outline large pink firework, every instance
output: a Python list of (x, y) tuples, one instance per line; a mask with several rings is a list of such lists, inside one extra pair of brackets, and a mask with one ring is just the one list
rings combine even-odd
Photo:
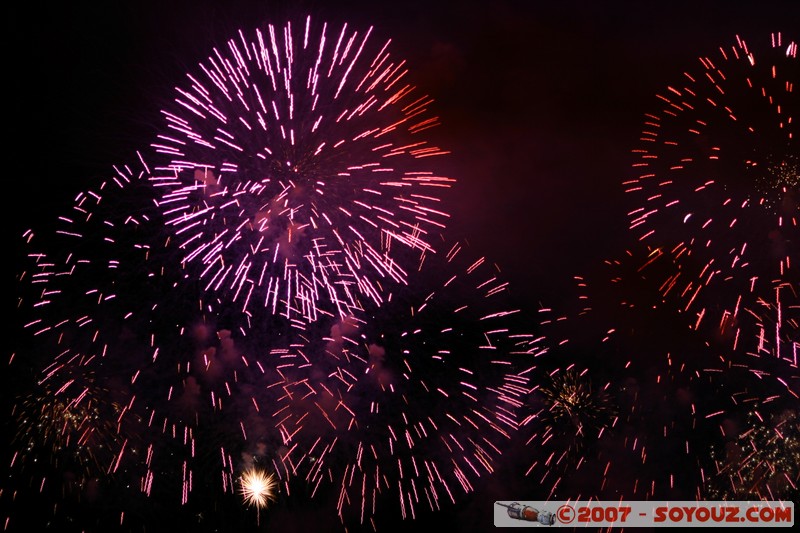
[(445, 152), (426, 139), (427, 131), (438, 124), (438, 118), (429, 111), (432, 99), (416, 91), (405, 63), (389, 55), (390, 42), (376, 39), (372, 28), (361, 30), (313, 22), (310, 18), (278, 27), (270, 24), (250, 33), (241, 32), (187, 74), (185, 82), (176, 88), (174, 100), (163, 109), (164, 125), (152, 147), (155, 153), (152, 183), (160, 192), (157, 202), (165, 217), (165, 224), (181, 251), (181, 261), (208, 291), (250, 313), (263, 309), (292, 318), (315, 320), (322, 314), (349, 315), (361, 298), (380, 302), (386, 284), (405, 283), (407, 265), (397, 259), (398, 248), (433, 253), (432, 233), (442, 229), (448, 217), (440, 203), (440, 196), (454, 181), (440, 174), (434, 163)]

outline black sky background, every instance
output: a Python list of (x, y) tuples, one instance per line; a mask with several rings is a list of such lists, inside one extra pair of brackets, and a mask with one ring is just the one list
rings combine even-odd
[[(55, 6), (19, 5), (6, 9), (5, 99), (6, 153), (6, 239), (14, 256), (5, 279), (11, 292), (19, 265), (21, 232), (30, 227), (46, 227), (57, 211), (65, 209), (75, 194), (111, 175), (113, 165), (136, 162), (136, 149), (145, 149), (160, 124), (159, 107), (187, 71), (240, 29), (249, 30), (267, 21), (281, 26), (287, 18), (301, 20), (308, 14), (335, 24), (347, 22), (357, 27), (374, 26), (377, 36), (393, 39), (392, 56), (406, 58), (419, 90), (432, 96), (443, 125), (430, 135), (453, 154), (444, 162), (444, 172), (459, 181), (446, 199), (451, 218), (450, 234), (466, 237), (475, 251), (496, 262), (511, 283), (513, 297), (523, 306), (552, 305), (574, 296), (573, 276), (591, 271), (603, 258), (619, 256), (633, 238), (627, 232), (626, 213), (631, 210), (619, 184), (632, 175), (630, 151), (638, 140), (643, 114), (656, 108), (655, 94), (697, 64), (697, 57), (734, 43), (736, 34), (756, 40), (776, 30), (795, 35), (800, 25), (800, 2), (790, 0), (629, 2), (460, 1), (353, 2), (148, 1), (61, 4)], [(492, 528), (492, 499), (525, 499), (525, 493), (497, 494), (498, 483), (435, 521), (433, 525), (480, 531)], [(325, 514), (304, 508), (300, 518), (287, 511), (272, 518), (272, 531), (316, 531)], [(519, 491), (525, 487), (510, 461), (500, 478)], [(8, 309), (13, 314), (15, 301), (11, 296)]]

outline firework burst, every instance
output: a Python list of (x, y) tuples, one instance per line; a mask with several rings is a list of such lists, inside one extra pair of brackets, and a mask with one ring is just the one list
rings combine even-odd
[(716, 54), (701, 57), (699, 68), (685, 73), (683, 78), (659, 93), (660, 110), (646, 115), (634, 166), (639, 176), (625, 183), (625, 189), (639, 204), (630, 214), (631, 228), (641, 240), (670, 258), (675, 268), (660, 282), (663, 294), (678, 301), (681, 309), (716, 323), (749, 299), (748, 305), (769, 293), (752, 291), (754, 284), (769, 292), (767, 285), (798, 282), (798, 237), (800, 233), (797, 127), (798, 103), (796, 84), (798, 80), (797, 43), (784, 34), (776, 33), (751, 42), (738, 37), (734, 45), (721, 47)]
[[(59, 480), (49, 472), (41, 475), (40, 458), (49, 455), (73, 471), (81, 502), (78, 508), (54, 505), (52, 520), (78, 521), (84, 505), (95, 505), (110, 514), (118, 513), (113, 521), (135, 520), (134, 503), (155, 493), (180, 500), (190, 493), (191, 461), (194, 455), (193, 430), (197, 420), (174, 408), (169, 401), (176, 371), (189, 366), (192, 354), (183, 350), (176, 339), (193, 317), (213, 312), (200, 300), (179, 268), (169, 268), (171, 253), (158, 224), (158, 212), (152, 208), (152, 192), (143, 160), (136, 165), (116, 168), (113, 177), (78, 195), (65, 214), (58, 216), (51, 231), (27, 231), (24, 236), (29, 262), (19, 276), (21, 294), (17, 313), (23, 323), (19, 351), (12, 357), (11, 366), (32, 377), (29, 390), (22, 385), (16, 408), (20, 430), (12, 462), (13, 477), (40, 496)], [(167, 466), (178, 457), (183, 460), (183, 469)]]
[[(542, 422), (549, 430), (567, 433), (573, 445), (569, 446), (570, 452), (579, 453), (586, 441), (597, 439), (605, 429), (611, 427), (616, 417), (614, 401), (609, 391), (610, 384), (600, 387), (593, 386), (588, 370), (579, 370), (573, 366), (562, 372), (558, 371), (551, 376), (551, 381), (538, 388), (547, 407), (541, 416)], [(545, 435), (543, 439), (549, 439), (549, 435)]]
[(260, 510), (266, 508), (270, 502), (276, 499), (277, 482), (274, 474), (269, 473), (256, 469), (250, 469), (243, 473), (240, 479), (240, 492), (246, 505), (256, 508)]
[(221, 49), (216, 49), (177, 90), (173, 103), (164, 109), (165, 127), (153, 144), (155, 165), (151, 180), (160, 193), (157, 202), (181, 251), (184, 265), (206, 288), (248, 312), (264, 309), (293, 318), (316, 320), (322, 307), (339, 317), (351, 315), (360, 298), (381, 302), (384, 284), (405, 283), (407, 265), (398, 263), (395, 248), (433, 253), (430, 232), (442, 229), (447, 218), (439, 203), (439, 196), (454, 180), (441, 176), (430, 163), (445, 152), (425, 139), (425, 132), (439, 122), (429, 111), (431, 98), (418, 94), (408, 78), (405, 62), (391, 58), (388, 43), (375, 42), (372, 27), (362, 32), (343, 25), (338, 31), (307, 19), (299, 24), (269, 25), (247, 36), (242, 31)]
[[(16, 448), (12, 461), (17, 469), (30, 470), (29, 478), (40, 480), (39, 489), (43, 492), (48, 484), (60, 485), (58, 476), (46, 477), (47, 473), (58, 472), (72, 487), (64, 487), (68, 493), (75, 487), (82, 487), (91, 479), (105, 475), (124, 439), (134, 434), (133, 422), (122, 416), (126, 408), (125, 395), (113, 393), (82, 366), (87, 358), (66, 351), (53, 361), (52, 365), (42, 371), (42, 377), (30, 393), (19, 401), (15, 409), (17, 432), (14, 441)], [(50, 466), (43, 469), (42, 464)]]
[(765, 419), (758, 409), (748, 413), (745, 427), (721, 449), (712, 451), (712, 458), (716, 464), (716, 472), (705, 485), (707, 497), (719, 500), (769, 500), (795, 500), (800, 492), (800, 469), (800, 427), (796, 410), (789, 410)]
[[(254, 386), (251, 417), (269, 421), (261, 426), (280, 429), (281, 439), (277, 471), (304, 479), (313, 496), (334, 497), (342, 523), (379, 525), (378, 517), (413, 518), (459, 500), (463, 494), (473, 492), (482, 478), (491, 474), (500, 455), (509, 444), (517, 427), (517, 411), (527, 391), (527, 380), (514, 372), (514, 363), (531, 357), (532, 336), (514, 332), (510, 318), (520, 311), (506, 306), (506, 286), (492, 265), (482, 258), (471, 260), (462, 245), (453, 245), (446, 253), (429, 256), (412, 278), (416, 287), (426, 287), (424, 298), (404, 290), (391, 294), (383, 305), (364, 309), (358, 315), (332, 322), (325, 336), (313, 336), (308, 343), (274, 351), (261, 383)], [(278, 392), (278, 402), (263, 401)]]

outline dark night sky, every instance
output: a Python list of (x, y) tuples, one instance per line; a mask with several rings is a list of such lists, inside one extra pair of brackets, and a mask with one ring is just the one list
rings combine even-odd
[[(22, 3), (6, 11), (5, 107), (7, 182), (6, 238), (17, 253), (21, 231), (46, 222), (76, 194), (110, 174), (112, 165), (135, 161), (135, 151), (146, 146), (159, 123), (158, 109), (188, 68), (205, 58), (210, 48), (243, 29), (305, 16), (358, 26), (374, 25), (378, 36), (392, 38), (392, 55), (407, 59), (417, 86), (436, 100), (433, 108), (443, 123), (431, 136), (453, 154), (444, 162), (445, 172), (459, 181), (447, 198), (453, 235), (467, 237), (474, 249), (497, 263), (511, 282), (513, 297), (522, 305), (552, 305), (573, 290), (572, 276), (590, 271), (605, 257), (619, 256), (629, 243), (626, 215), (630, 208), (619, 184), (632, 175), (630, 151), (638, 138), (643, 114), (655, 107), (654, 94), (696, 64), (698, 56), (734, 42), (736, 34), (757, 39), (773, 31), (796, 32), (800, 25), (800, 3), (795, 0), (619, 2), (575, 1), (506, 1), (312, 2), (148, 0), (101, 4), (61, 3), (52, 8)], [(460, 508), (450, 524), (460, 529), (490, 529), (492, 497), (499, 497), (496, 483), (483, 501), (472, 498), (473, 510)], [(313, 519), (325, 520), (313, 513), (304, 516), (295, 530), (317, 531)], [(271, 520), (285, 527), (296, 520), (285, 511)]]

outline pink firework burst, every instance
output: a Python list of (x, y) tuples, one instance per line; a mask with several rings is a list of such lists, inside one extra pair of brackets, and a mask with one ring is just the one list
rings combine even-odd
[(221, 48), (216, 48), (175, 90), (174, 101), (163, 110), (164, 126), (152, 146), (155, 153), (152, 183), (160, 192), (156, 202), (165, 215), (165, 223), (181, 251), (183, 265), (212, 293), (220, 294), (246, 312), (265, 309), (272, 313), (314, 321), (321, 313), (348, 316), (363, 297), (380, 303), (386, 284), (405, 283), (408, 265), (397, 261), (396, 248), (433, 253), (430, 232), (442, 230), (448, 217), (440, 205), (440, 194), (455, 181), (439, 174), (433, 162), (447, 152), (428, 142), (425, 132), (439, 123), (430, 110), (431, 98), (418, 93), (409, 78), (407, 64), (389, 55), (389, 42), (376, 41), (371, 27), (363, 31), (312, 22), (310, 17), (299, 24), (268, 25), (248, 35), (241, 31)]

